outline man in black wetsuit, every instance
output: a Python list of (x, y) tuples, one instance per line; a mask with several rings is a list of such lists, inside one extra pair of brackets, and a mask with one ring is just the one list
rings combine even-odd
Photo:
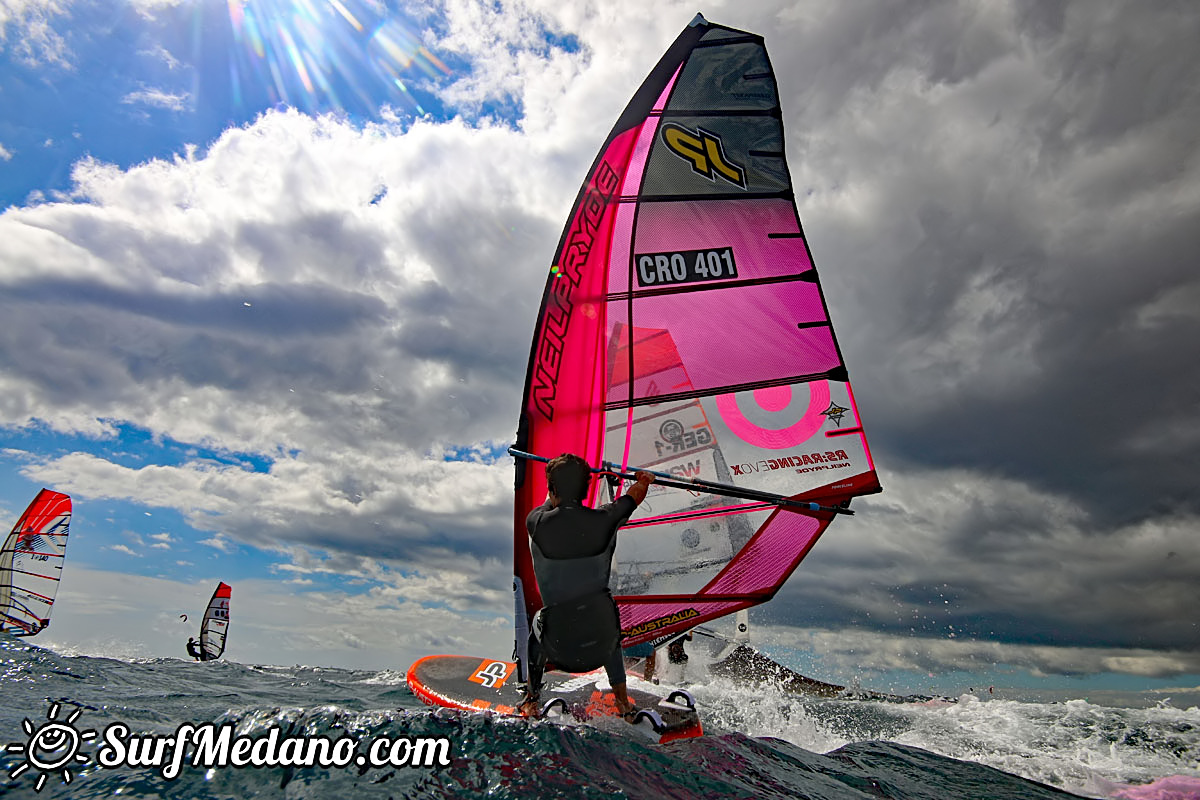
[(688, 631), (685, 635), (678, 638), (668, 646), (668, 659), (671, 664), (685, 664), (689, 658), (684, 648), (684, 641), (692, 641), (693, 637), (692, 631)]
[(200, 649), (198, 644), (193, 637), (190, 636), (186, 646), (188, 654), (198, 661), (204, 661), (204, 653)]
[(535, 575), (544, 606), (535, 617), (529, 637), (529, 681), (521, 712), (527, 715), (538, 714), (542, 676), (548, 659), (565, 672), (585, 672), (604, 665), (620, 712), (625, 715), (635, 710), (627, 695), (618, 613), (608, 587), (617, 530), (643, 501), (654, 476), (642, 470), (635, 474), (636, 482), (616, 501), (592, 510), (584, 505), (592, 472), (584, 458), (565, 453), (546, 464), (549, 499), (530, 513), (526, 521)]

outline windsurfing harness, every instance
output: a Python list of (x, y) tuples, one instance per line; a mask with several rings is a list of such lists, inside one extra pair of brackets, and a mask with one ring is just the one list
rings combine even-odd
[(573, 600), (545, 607), (535, 616), (535, 634), (549, 661), (561, 670), (574, 673), (587, 672), (607, 664), (618, 645), (620, 636), (619, 621), (616, 605), (609, 591), (605, 589)]

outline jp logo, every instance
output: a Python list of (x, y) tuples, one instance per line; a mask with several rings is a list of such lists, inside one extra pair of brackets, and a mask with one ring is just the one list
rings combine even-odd
[(484, 663), (469, 679), (474, 682), (479, 683), (488, 688), (493, 688), (504, 683), (510, 674), (510, 666), (506, 662), (496, 661), (492, 661)]
[(87, 764), (89, 757), (78, 752), (82, 742), (93, 739), (97, 735), (95, 730), (78, 731), (73, 725), (83, 711), (77, 707), (63, 723), (57, 720), (60, 704), (52, 703), (47, 715), (48, 722), (36, 727), (32, 721), (25, 717), (22, 726), (29, 739), (24, 743), (11, 743), (5, 748), (7, 752), (25, 756), (24, 760), (8, 774), (10, 778), (15, 779), (33, 767), (40, 773), (34, 787), (37, 792), (41, 791), (50, 773), (60, 771), (64, 784), (68, 784), (74, 779), (69, 767), (74, 764)]
[(698, 128), (694, 131), (676, 123), (664, 123), (661, 134), (663, 142), (672, 153), (690, 163), (693, 172), (715, 182), (716, 176), (720, 176), (726, 181), (743, 189), (747, 187), (745, 172), (741, 166), (735, 163), (726, 155), (721, 137), (704, 129)]

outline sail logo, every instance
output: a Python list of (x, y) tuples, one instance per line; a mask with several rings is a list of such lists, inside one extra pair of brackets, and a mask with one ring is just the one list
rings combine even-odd
[(15, 545), (16, 552), (35, 552), (38, 546), (43, 543), (41, 536), (35, 531), (30, 530), (19, 533)]
[(672, 624), (696, 618), (700, 614), (693, 608), (688, 608), (677, 612), (645, 622), (626, 630), (621, 631), (622, 636), (627, 638), (640, 635), (647, 632), (661, 629)]
[(713, 440), (711, 429), (706, 425), (698, 425), (687, 431), (680, 422), (674, 419), (669, 419), (659, 427), (658, 436), (653, 443), (659, 457), (682, 454), (711, 444)]
[(668, 470), (670, 474), (683, 478), (688, 478), (699, 477), (702, 473), (702, 461), (696, 460), (672, 467)]
[(826, 416), (839, 427), (844, 416), (850, 410), (831, 401), (830, 405), (826, 410), (820, 413)]
[(721, 137), (700, 127), (693, 131), (676, 123), (667, 123), (662, 126), (661, 140), (672, 153), (690, 163), (693, 172), (715, 182), (718, 175), (739, 188), (747, 189), (744, 169), (729, 159), (725, 154)]
[(758, 472), (800, 467), (808, 465), (823, 465), (838, 462), (848, 461), (849, 457), (844, 449), (822, 453), (812, 453), (761, 460), (755, 463), (734, 464), (729, 466), (733, 475), (742, 476)]
[(65, 516), (58, 519), (55, 524), (48, 528), (44, 534), (33, 528), (18, 532), (14, 548), (16, 553), (24, 553), (44, 556), (40, 560), (46, 560), (45, 556), (56, 554), (42, 552), (51, 549), (55, 546), (46, 537), (58, 535), (66, 537), (66, 531), (59, 532), (60, 528), (66, 528), (69, 523), (69, 516)]
[(501, 661), (489, 661), (483, 661), (477, 670), (469, 677), (470, 681), (480, 684), (487, 688), (493, 688), (503, 685), (511, 674), (514, 665)]
[(738, 274), (731, 247), (717, 249), (697, 250), (639, 254), (635, 256), (637, 280), (640, 287), (650, 287), (701, 282), (737, 278)]
[(533, 358), (533, 371), (530, 402), (549, 422), (553, 420), (559, 374), (563, 361), (567, 335), (575, 307), (575, 293), (581, 283), (607, 207), (618, 190), (620, 180), (618, 174), (605, 162), (601, 162), (589, 187), (580, 200), (578, 211), (557, 265), (544, 302), (544, 312), (540, 335)]

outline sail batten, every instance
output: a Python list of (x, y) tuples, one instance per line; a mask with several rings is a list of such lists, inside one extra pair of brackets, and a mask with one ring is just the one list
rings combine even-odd
[[(637, 298), (696, 292), (737, 290), (771, 283), (785, 283), (799, 281), (812, 283), (816, 281), (815, 274), (810, 273), (740, 281), (734, 281), (713, 285), (686, 285), (639, 289), (632, 291), (611, 293), (604, 298), (607, 302), (622, 301)], [(815, 320), (810, 322), (801, 322), (797, 325), (829, 325), (828, 320)]]
[[(619, 536), (611, 588), (618, 604), (625, 645), (659, 640), (705, 622), (771, 599), (828, 527), (837, 508), (855, 496), (881, 491), (815, 266), (795, 207), (774, 73), (761, 37), (697, 19), (681, 33), (631, 100), (603, 145), (576, 199), (551, 266), (535, 328), (516, 449), (549, 457), (572, 452), (594, 464), (611, 463), (623, 472), (648, 467), (680, 479), (655, 486)], [(541, 606), (525, 533), (524, 517), (546, 497), (545, 473), (518, 460), (514, 514), (514, 567), (518, 632)], [(728, 487), (742, 502), (680, 490), (691, 479)], [(821, 501), (821, 512), (782, 506), (784, 500)]]
[[(839, 369), (835, 368), (822, 373), (792, 376), (780, 378), (714, 387), (704, 390), (693, 389), (667, 394), (650, 396), (624, 401), (612, 401), (605, 404), (606, 409), (620, 408), (629, 405), (635, 406), (658, 405), (667, 402), (697, 398), (717, 394), (728, 394), (777, 387), (785, 387), (797, 383), (818, 380), (838, 381), (845, 384), (847, 380), (841, 373)], [(827, 432), (829, 436), (836, 435), (837, 431)]]

